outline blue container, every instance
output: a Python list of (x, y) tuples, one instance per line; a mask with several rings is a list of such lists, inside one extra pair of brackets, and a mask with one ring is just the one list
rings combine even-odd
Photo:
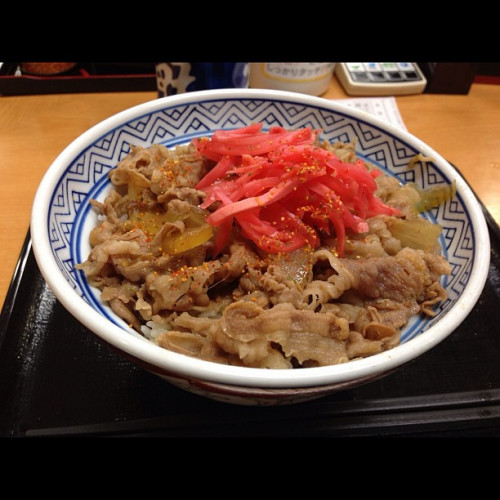
[(158, 95), (160, 97), (199, 90), (227, 88), (247, 88), (249, 84), (249, 63), (242, 63), (223, 62), (221, 63), (156, 63), (156, 72)]

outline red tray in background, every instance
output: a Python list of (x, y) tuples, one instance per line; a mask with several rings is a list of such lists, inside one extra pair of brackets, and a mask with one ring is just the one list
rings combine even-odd
[(66, 93), (106, 92), (155, 91), (156, 87), (155, 63), (76, 63), (74, 67), (59, 74), (46, 75), (25, 73), (21, 69), (23, 63), (11, 62), (3, 62), (0, 71), (0, 96), (18, 95)]

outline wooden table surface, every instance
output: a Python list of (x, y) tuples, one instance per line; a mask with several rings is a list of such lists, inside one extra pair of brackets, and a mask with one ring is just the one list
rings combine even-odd
[[(156, 92), (118, 92), (16, 96), (0, 96), (0, 232), (2, 240), (0, 247), (0, 306), (3, 305), (29, 226), (32, 202), (37, 188), (46, 170), (61, 151), (82, 133), (109, 116), (133, 106), (156, 98)], [(500, 224), (500, 85), (474, 83), (468, 95), (437, 95), (425, 94), (396, 97), (397, 104), (408, 130), (458, 167), (461, 172), (497, 222)], [(324, 98), (349, 98), (334, 78)]]

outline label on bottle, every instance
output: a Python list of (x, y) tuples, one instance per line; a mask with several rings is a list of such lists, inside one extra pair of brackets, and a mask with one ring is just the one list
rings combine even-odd
[(271, 79), (286, 82), (292, 82), (296, 83), (305, 82), (311, 82), (322, 79), (326, 77), (330, 78), (335, 63), (261, 63), (261, 68), (262, 74)]

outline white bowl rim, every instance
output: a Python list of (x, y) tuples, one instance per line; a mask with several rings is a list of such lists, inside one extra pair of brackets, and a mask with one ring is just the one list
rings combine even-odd
[[(363, 111), (348, 107), (339, 100), (333, 100), (286, 91), (255, 89), (220, 89), (193, 92), (151, 100), (117, 113), (95, 125), (75, 139), (60, 153), (47, 170), (36, 192), (32, 208), (30, 227), (33, 252), (42, 275), (50, 288), (64, 307), (81, 323), (99, 337), (113, 346), (153, 366), (182, 378), (197, 379), (237, 386), (272, 388), (301, 388), (337, 384), (378, 375), (409, 362), (438, 344), (455, 330), (469, 314), (479, 298), (488, 277), (490, 254), (490, 243), (487, 225), (479, 203), (465, 180), (442, 156), (413, 135)], [(83, 150), (110, 130), (141, 116), (155, 112), (167, 106), (187, 104), (194, 100), (249, 99), (253, 98), (282, 100), (329, 109), (353, 116), (390, 133), (433, 159), (434, 163), (446, 174), (456, 180), (457, 189), (468, 212), (477, 242), (476, 257), (470, 275), (470, 279), (463, 293), (440, 321), (424, 332), (391, 350), (365, 358), (338, 365), (294, 370), (274, 370), (223, 365), (190, 357), (161, 348), (148, 340), (128, 334), (118, 326), (105, 319), (79, 296), (63, 276), (54, 259), (46, 259), (47, 254), (52, 256), (46, 220), (52, 189), (58, 181), (60, 173)]]

